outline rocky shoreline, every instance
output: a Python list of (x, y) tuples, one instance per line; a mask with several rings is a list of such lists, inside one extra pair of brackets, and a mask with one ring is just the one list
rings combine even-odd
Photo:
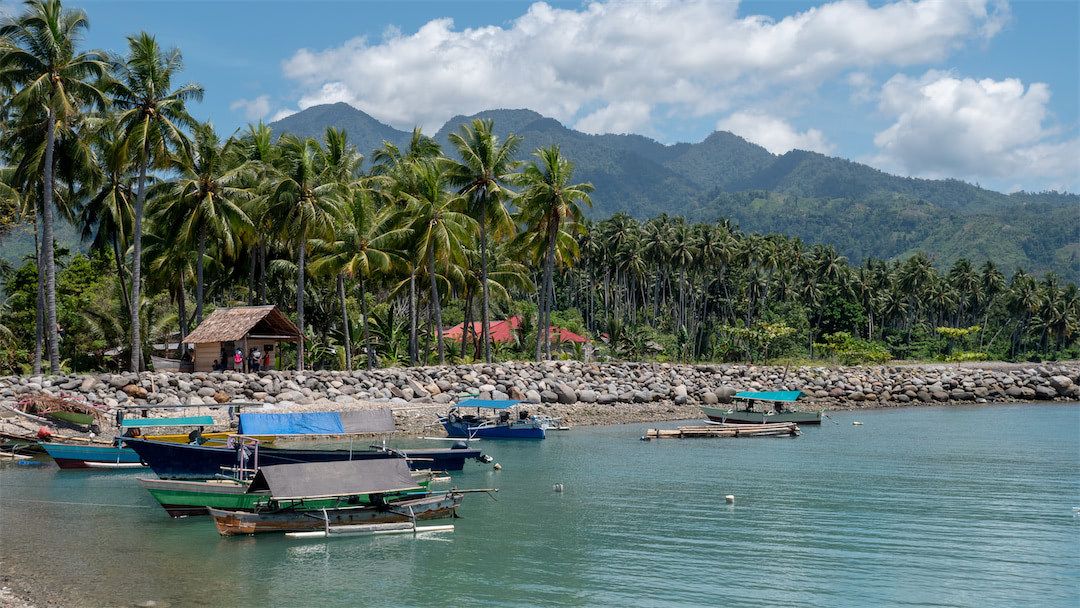
[[(571, 426), (612, 424), (700, 418), (700, 404), (727, 403), (737, 391), (800, 390), (807, 394), (800, 407), (831, 410), (931, 405), (1080, 400), (1080, 361), (1033, 364), (986, 362), (957, 365), (923, 364), (864, 367), (696, 365), (637, 363), (588, 363), (563, 361), (537, 363), (523, 362), (345, 372), (165, 373), (0, 377), (0, 404), (11, 405), (36, 394), (61, 397), (105, 407), (110, 414), (123, 409), (128, 415), (160, 417), (209, 412), (219, 424), (230, 425), (226, 403), (245, 403), (244, 408), (285, 412), (392, 408), (399, 431), (404, 435), (442, 434), (430, 427), (458, 399), (470, 394), (484, 399), (522, 399), (533, 412), (558, 417)], [(0, 571), (0, 608), (27, 608), (56, 605), (49, 593), (3, 567)], [(38, 431), (34, 422), (0, 410), (0, 430), (23, 435)], [(102, 418), (92, 431), (105, 439), (117, 431), (111, 415)], [(89, 437), (92, 430), (68, 426), (59, 430), (65, 435)]]
[[(737, 391), (802, 391), (807, 395), (800, 407), (829, 410), (956, 403), (991, 403), (1080, 399), (1080, 361), (1039, 364), (980, 363), (961, 365), (924, 364), (863, 367), (699, 365), (656, 363), (584, 363), (573, 361), (540, 362), (526, 362), (352, 371), (233, 373), (161, 373), (10, 377), (0, 378), (0, 404), (12, 404), (33, 394), (63, 397), (104, 407), (111, 413), (123, 409), (164, 417), (190, 408), (235, 403), (278, 411), (316, 411), (391, 408), (402, 434), (423, 434), (455, 401), (468, 395), (486, 399), (514, 399), (529, 402), (534, 412), (559, 417), (572, 426), (699, 418), (698, 406), (729, 402)], [(226, 408), (210, 408), (217, 422), (228, 424)], [(100, 435), (115, 431), (109, 416), (97, 429)], [(27, 420), (5, 418), (5, 426), (21, 423), (26, 432)]]

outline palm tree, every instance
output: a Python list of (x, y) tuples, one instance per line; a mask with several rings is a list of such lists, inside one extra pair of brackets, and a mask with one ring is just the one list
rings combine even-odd
[[(314, 139), (301, 140), (294, 136), (286, 134), (280, 138), (279, 145), (282, 149), (282, 163), (281, 176), (268, 198), (268, 214), (278, 220), (284, 235), (295, 242), (297, 249), (297, 325), (302, 336), (304, 331), (304, 285), (307, 242), (309, 238), (325, 238), (332, 235), (335, 221), (339, 217), (343, 191), (341, 183), (331, 175), (322, 173), (317, 163), (320, 147)], [(297, 369), (302, 371), (304, 345), (302, 340), (297, 343)]]
[(211, 123), (201, 123), (193, 128), (194, 144), (189, 154), (182, 152), (173, 164), (173, 169), (180, 175), (173, 181), (165, 182), (154, 188), (164, 201), (163, 214), (173, 226), (178, 227), (177, 234), (184, 243), (197, 246), (198, 252), (196, 267), (196, 304), (195, 321), (197, 325), (203, 321), (204, 290), (204, 263), (207, 236), (213, 236), (220, 254), (231, 259), (238, 254), (241, 246), (239, 237), (242, 226), (251, 226), (252, 222), (240, 205), (254, 196), (243, 185), (245, 181), (244, 167), (238, 155), (232, 153), (232, 142), (221, 143)]
[(0, 53), (0, 91), (15, 91), (6, 100), (0, 113), (20, 113), (19, 121), (25, 124), (38, 122), (44, 109), (44, 154), (42, 160), (42, 254), (40, 262), (45, 266), (45, 310), (50, 368), (56, 374), (60, 365), (56, 310), (56, 271), (53, 247), (53, 211), (56, 186), (54, 156), (57, 124), (70, 120), (85, 107), (94, 105), (104, 107), (107, 103), (105, 96), (90, 80), (106, 76), (106, 64), (96, 52), (77, 53), (77, 46), (89, 24), (84, 12), (65, 10), (59, 0), (28, 0), (26, 12), (17, 18), (5, 21), (0, 27), (0, 39), (7, 40)]
[(449, 193), (444, 187), (447, 176), (442, 164), (431, 160), (425, 160), (415, 164), (419, 188), (405, 213), (411, 218), (408, 225), (411, 233), (412, 249), (422, 264), (426, 264), (430, 283), (430, 298), (433, 314), (432, 330), (436, 332), (440, 365), (445, 364), (445, 355), (441, 316), (440, 294), (438, 283), (437, 260), (447, 266), (465, 263), (464, 246), (475, 227), (475, 221), (459, 210), (463, 205), (463, 196)]
[[(94, 139), (100, 172), (100, 179), (91, 197), (80, 210), (77, 225), (81, 226), (81, 236), (84, 241), (90, 241), (92, 250), (111, 251), (117, 271), (117, 279), (123, 286), (127, 276), (123, 262), (131, 240), (133, 217), (134, 193), (131, 174), (132, 158), (126, 139), (118, 137), (114, 124), (106, 124)], [(121, 289), (123, 310), (129, 318), (131, 310), (128, 291)]]
[(116, 120), (135, 156), (139, 168), (133, 224), (132, 301), (132, 337), (131, 368), (137, 372), (143, 369), (140, 333), (141, 249), (143, 206), (146, 195), (147, 172), (151, 168), (167, 168), (171, 160), (171, 150), (181, 149), (189, 154), (190, 143), (181, 129), (194, 127), (194, 122), (187, 113), (186, 102), (190, 100), (201, 101), (204, 89), (196, 83), (188, 83), (172, 91), (172, 78), (183, 69), (182, 56), (178, 48), (163, 52), (152, 35), (144, 32), (137, 36), (127, 37), (129, 50), (127, 57), (114, 59), (113, 69), (116, 79), (110, 86), (113, 102), (119, 111)]
[(537, 235), (542, 235), (545, 249), (543, 276), (538, 314), (538, 333), (535, 352), (535, 359), (540, 362), (542, 349), (550, 357), (550, 331), (553, 284), (553, 272), (557, 238), (565, 220), (575, 232), (583, 219), (583, 214), (579, 203), (592, 204), (588, 194), (595, 188), (589, 183), (572, 184), (574, 164), (561, 155), (558, 145), (538, 149), (533, 155), (538, 158), (522, 172), (520, 182), (525, 188), (517, 200), (521, 210), (519, 220)]
[(513, 223), (502, 202), (511, 195), (504, 186), (514, 178), (512, 172), (518, 164), (513, 158), (521, 140), (519, 136), (511, 134), (501, 144), (494, 133), (492, 120), (475, 119), (470, 125), (463, 125), (460, 132), (450, 134), (450, 142), (457, 150), (462, 160), (453, 166), (450, 176), (450, 183), (459, 189), (459, 193), (467, 195), (470, 205), (470, 214), (478, 218), (480, 229), (482, 304), (482, 337), (486, 362), (491, 364), (489, 300), (487, 280), (487, 229), (490, 220), (496, 237), (513, 232)]
[[(367, 355), (367, 366), (369, 370), (375, 367), (375, 359), (370, 338), (365, 281), (373, 278), (378, 273), (389, 273), (395, 265), (401, 263), (400, 256), (392, 244), (403, 240), (405, 229), (395, 227), (395, 215), (392, 208), (377, 210), (369, 193), (363, 189), (353, 189), (351, 202), (346, 206), (345, 217), (333, 242), (329, 244), (329, 253), (311, 266), (316, 272), (325, 266), (348, 277), (357, 279), (362, 318), (364, 351)], [(352, 370), (351, 347), (346, 344), (346, 365)]]

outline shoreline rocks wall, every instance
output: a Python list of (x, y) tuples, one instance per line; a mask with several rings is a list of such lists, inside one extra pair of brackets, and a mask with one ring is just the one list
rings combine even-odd
[(352, 371), (233, 373), (162, 373), (0, 377), (0, 403), (13, 403), (24, 395), (41, 393), (80, 398), (105, 407), (134, 406), (161, 408), (240, 402), (267, 405), (276, 409), (305, 411), (381, 407), (414, 412), (440, 411), (463, 396), (475, 395), (482, 399), (514, 399), (533, 403), (545, 413), (569, 415), (575, 424), (596, 424), (698, 417), (697, 405), (729, 402), (737, 391), (802, 390), (814, 408), (845, 409), (943, 403), (981, 403), (1080, 399), (1080, 361), (1041, 364), (978, 363), (964, 366), (931, 364), (862, 367), (702, 365), (658, 363), (584, 363), (573, 361), (548, 361)]

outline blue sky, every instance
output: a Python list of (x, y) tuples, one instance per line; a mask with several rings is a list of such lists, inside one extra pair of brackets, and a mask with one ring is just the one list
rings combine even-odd
[[(699, 2), (673, 0), (577, 2), (470, 1), (269, 1), (69, 0), (66, 5), (86, 10), (91, 26), (86, 46), (124, 53), (125, 37), (145, 29), (164, 46), (181, 48), (187, 67), (180, 80), (200, 82), (206, 89), (204, 101), (189, 108), (198, 119), (210, 119), (224, 135), (260, 119), (269, 121), (317, 104), (344, 101), (396, 128), (434, 133), (450, 116), (497, 108), (530, 108), (586, 133), (639, 133), (665, 143), (699, 142), (715, 130), (729, 130), (778, 154), (797, 147), (862, 162), (891, 173), (932, 178), (956, 178), (1000, 191), (1080, 190), (1080, 3), (1075, 0), (962, 0), (793, 2), (789, 1)], [(22, 11), (19, 2), (0, 0), (0, 12), (10, 15)]]

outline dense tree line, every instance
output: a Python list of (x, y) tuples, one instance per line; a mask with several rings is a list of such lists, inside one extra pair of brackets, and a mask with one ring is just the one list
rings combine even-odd
[[(962, 259), (943, 274), (923, 254), (892, 262), (870, 259), (854, 267), (827, 245), (810, 247), (780, 235), (745, 234), (729, 223), (694, 223), (662, 216), (641, 223), (622, 213), (596, 223), (582, 219), (593, 186), (574, 182), (574, 165), (556, 145), (535, 150), (527, 163), (515, 162), (521, 138), (498, 135), (491, 120), (474, 120), (451, 135), (447, 150), (416, 129), (407, 148), (386, 143), (366, 160), (343, 132), (329, 127), (320, 140), (273, 133), (262, 122), (224, 141), (209, 124), (192, 120), (186, 106), (203, 95), (198, 83), (176, 84), (184, 66), (179, 50), (163, 50), (147, 32), (129, 37), (126, 56), (79, 49), (87, 17), (54, 1), (30, 0), (22, 14), (0, 25), (0, 198), (6, 226), (19, 219), (35, 224), (37, 253), (20, 269), (4, 268), (6, 298), (0, 309), (0, 368), (21, 373), (116, 366), (144, 369), (154, 344), (182, 338), (216, 306), (275, 304), (293, 317), (305, 338), (283, 363), (297, 368), (414, 365), (509, 357), (564, 357), (539, 327), (559, 326), (595, 337), (603, 356), (692, 360), (766, 360), (769, 356), (849, 358), (922, 357), (940, 355), (1004, 357), (1075, 356), (1080, 300), (1075, 285), (1018, 271), (1007, 279), (991, 262), (977, 269)], [(53, 245), (55, 213), (78, 226), (90, 255), (71, 257)], [(490, 320), (522, 315), (517, 344), (505, 345), (488, 340)], [(480, 320), (480, 334), (448, 345), (440, 328)]]

